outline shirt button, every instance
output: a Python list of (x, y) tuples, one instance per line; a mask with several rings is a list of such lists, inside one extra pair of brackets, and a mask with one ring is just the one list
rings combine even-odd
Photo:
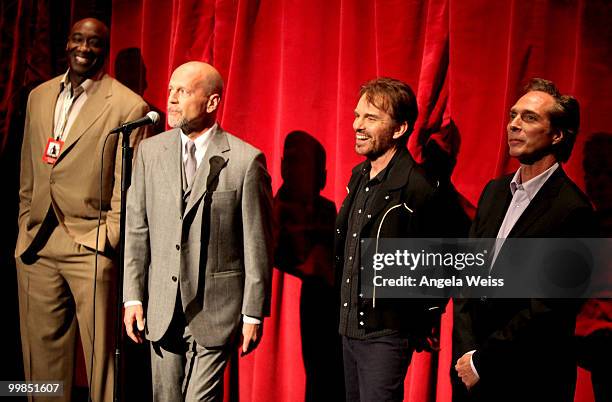
[(371, 214), (368, 214), (367, 217), (369, 220), (371, 218)]
[(364, 312), (360, 312), (359, 315), (362, 316), (364, 315)]
[(364, 270), (364, 269), (363, 265), (361, 268), (360, 266), (360, 270)]
[(348, 284), (350, 282), (350, 278), (347, 278), (346, 281)]
[(349, 256), (349, 260), (352, 260), (354, 258), (351, 256)]
[(176, 247), (176, 250), (180, 250), (180, 245), (177, 244), (175, 247)]
[(339, 234), (340, 233), (340, 229), (336, 229), (337, 233)]
[(172, 278), (171, 278), (173, 282), (177, 282), (177, 277), (176, 276), (172, 276)]
[(363, 293), (362, 295), (360, 292), (359, 297), (363, 297)]
[(359, 209), (358, 212), (358, 214), (361, 214), (362, 213), (362, 209)]
[(363, 326), (364, 325), (363, 321), (361, 321), (359, 322), (360, 326)]
[(346, 302), (342, 305), (345, 307), (349, 306), (348, 305), (348, 303)]
[(353, 235), (351, 236), (356, 237), (357, 235), (357, 233), (353, 233)]
[(385, 200), (388, 200), (390, 198), (387, 194), (387, 196), (385, 196)]
[(367, 193), (369, 191), (369, 187), (366, 187), (365, 190)]

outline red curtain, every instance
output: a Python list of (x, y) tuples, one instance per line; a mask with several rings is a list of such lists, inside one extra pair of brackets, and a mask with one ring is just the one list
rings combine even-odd
[[(574, 94), (582, 104), (582, 129), (574, 153), (566, 169), (580, 185), (584, 182), (581, 174), (582, 144), (593, 131), (611, 131), (606, 112), (612, 109), (610, 71), (611, 15), (610, 2), (603, 1), (370, 0), (308, 0), (301, 1), (193, 0), (155, 1), (147, 0), (113, 1), (111, 63), (124, 48), (140, 48), (146, 71), (145, 99), (161, 111), (165, 110), (166, 86), (172, 69), (191, 58), (215, 64), (227, 81), (221, 123), (225, 129), (258, 146), (266, 154), (275, 190), (281, 185), (280, 162), (285, 135), (294, 130), (304, 130), (320, 141), (327, 153), (327, 185), (321, 194), (339, 204), (343, 199), (351, 168), (361, 160), (353, 151), (352, 113), (360, 84), (382, 74), (407, 81), (417, 93), (420, 115), (408, 148), (420, 159), (422, 146), (430, 137), (458, 159), (452, 182), (473, 206), (487, 180), (517, 167), (507, 156), (504, 133), (508, 111), (528, 78), (538, 76), (555, 81), (562, 91)], [(241, 401), (298, 401), (304, 398), (304, 381), (299, 332), (299, 280), (275, 270), (272, 317), (266, 320), (264, 339), (256, 353), (239, 361), (239, 396)], [(449, 401), (450, 336), (452, 321), (448, 315), (444, 317), (441, 352), (435, 360), (428, 354), (415, 354), (406, 383), (406, 401)], [(590, 398), (579, 384), (582, 401)]]
[[(420, 115), (408, 147), (420, 161), (422, 145), (432, 139), (457, 160), (452, 181), (469, 206), (475, 204), (486, 181), (517, 167), (507, 156), (505, 133), (508, 111), (526, 80), (535, 75), (555, 81), (562, 91), (576, 95), (582, 106), (581, 132), (566, 171), (582, 187), (582, 147), (593, 132), (612, 132), (606, 113), (612, 110), (611, 49), (612, 4), (606, 0), (292, 0), (112, 0), (110, 72), (138, 92), (157, 110), (165, 112), (167, 82), (173, 69), (187, 60), (202, 60), (214, 64), (225, 78), (226, 88), (220, 119), (223, 127), (265, 151), (275, 191), (281, 186), (280, 165), (284, 138), (290, 131), (303, 130), (317, 139), (327, 152), (327, 182), (322, 195), (340, 205), (352, 167), (361, 160), (353, 151), (354, 136), (351, 125), (360, 84), (379, 75), (397, 77), (409, 83), (417, 93)], [(231, 399), (246, 401), (298, 401), (304, 398), (304, 371), (301, 356), (299, 321), (300, 281), (294, 277), (274, 271), (272, 316), (266, 320), (263, 342), (254, 354), (238, 360), (238, 386), (229, 387)], [(45, 29), (53, 19), (33, 24), (37, 16), (49, 14), (50, 1), (2, 1), (0, 21), (2, 37), (0, 132), (3, 147), (22, 133), (9, 131), (16, 93), (36, 80), (62, 71), (48, 62), (59, 56), (45, 53), (45, 32), (33, 31), (32, 26)], [(440, 355), (416, 354), (406, 381), (406, 401), (449, 401), (450, 337), (453, 322), (447, 313), (444, 317)], [(592, 401), (586, 375), (581, 371), (576, 401)], [(70, 6), (65, 13), (75, 22), (75, 1), (63, 1)]]

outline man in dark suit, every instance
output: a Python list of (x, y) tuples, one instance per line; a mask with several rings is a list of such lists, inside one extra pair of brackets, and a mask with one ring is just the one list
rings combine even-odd
[(430, 183), (416, 164), (406, 148), (407, 139), (413, 128), (417, 115), (417, 107), (415, 95), (409, 86), (395, 79), (379, 78), (365, 84), (361, 89), (353, 126), (355, 133), (355, 151), (368, 159), (355, 167), (347, 188), (348, 194), (341, 207), (336, 222), (335, 256), (336, 270), (342, 272), (339, 331), (342, 336), (347, 401), (401, 401), (403, 397), (403, 383), (414, 349), (431, 348), (434, 330), (439, 324), (442, 302), (433, 299), (427, 302), (407, 299), (376, 299), (364, 297), (360, 287), (360, 273), (362, 268), (360, 253), (361, 239), (372, 238), (440, 237), (438, 218), (440, 204), (436, 186)]
[[(503, 299), (481, 298), (456, 300), (453, 341), (456, 360), (455, 370), (462, 383), (457, 382), (454, 392), (454, 400), (509, 401), (573, 401), (576, 372), (575, 354), (571, 343), (579, 302), (559, 299)], [(554, 237), (584, 237), (594, 234), (594, 218), (592, 208), (587, 198), (565, 174), (560, 164), (569, 159), (579, 127), (579, 105), (575, 98), (561, 94), (552, 82), (541, 79), (533, 79), (526, 88), (526, 92), (511, 109), (507, 132), (510, 157), (519, 159), (520, 167), (515, 174), (489, 182), (481, 195), (475, 220), (471, 229), (471, 236), (481, 238)], [(498, 250), (492, 270), (496, 270), (497, 262), (509, 257), (507, 248), (503, 246)]]
[[(122, 123), (142, 117), (149, 110), (142, 98), (103, 72), (109, 44), (108, 29), (100, 20), (89, 18), (75, 22), (65, 47), (69, 66), (67, 72), (36, 87), (29, 95), (21, 155), (18, 230), (16, 253), (21, 335), (26, 381), (64, 381), (63, 400), (70, 400), (74, 374), (77, 330), (81, 337), (92, 397), (96, 401), (112, 401), (114, 370), (113, 362), (116, 283), (116, 248), (119, 242), (121, 147), (117, 136), (108, 136), (109, 131)], [(137, 129), (130, 138), (134, 145), (145, 135), (145, 129)], [(99, 208), (103, 216), (98, 226)], [(99, 251), (95, 265), (95, 248)]]

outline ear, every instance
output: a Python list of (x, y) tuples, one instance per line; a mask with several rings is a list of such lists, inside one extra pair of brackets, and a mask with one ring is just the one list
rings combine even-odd
[(408, 123), (405, 121), (396, 127), (396, 128), (393, 134), (393, 139), (398, 139), (403, 136), (406, 132), (408, 128)]
[(207, 113), (211, 113), (215, 111), (218, 107), (220, 102), (220, 95), (218, 94), (213, 94), (208, 98), (206, 109)]
[(564, 138), (565, 135), (563, 131), (558, 129), (552, 132), (552, 145), (556, 145), (562, 142)]

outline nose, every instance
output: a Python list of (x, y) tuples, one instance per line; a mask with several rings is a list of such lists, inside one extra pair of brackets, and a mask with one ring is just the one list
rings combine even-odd
[(170, 90), (169, 92), (168, 99), (168, 103), (170, 104), (174, 104), (178, 103), (176, 95), (176, 91), (174, 90)]
[(510, 120), (508, 124), (508, 130), (511, 131), (518, 131), (521, 129), (520, 124), (520, 116), (518, 113), (517, 115), (510, 119)]
[(78, 43), (77, 50), (81, 52), (88, 52), (90, 51), (90, 47), (88, 42), (87, 40), (83, 40)]
[(363, 129), (363, 119), (362, 119), (359, 117), (355, 117), (354, 121), (353, 122), (353, 128), (355, 132), (361, 132)]

